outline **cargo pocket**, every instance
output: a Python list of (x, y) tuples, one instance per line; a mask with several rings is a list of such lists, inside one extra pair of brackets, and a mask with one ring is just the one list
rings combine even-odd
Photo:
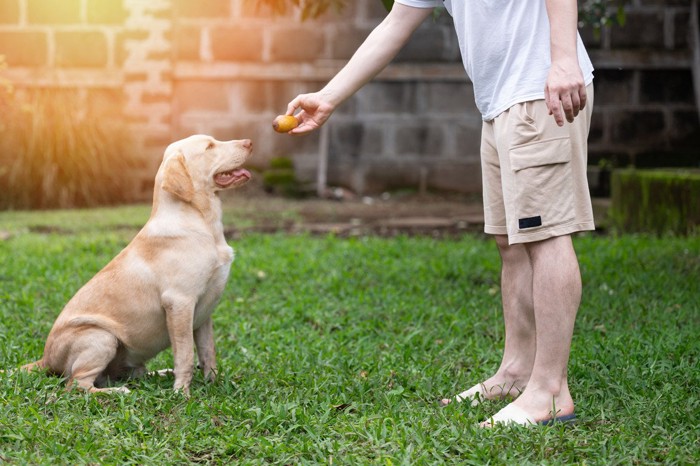
[(518, 145), (510, 149), (510, 167), (514, 174), (515, 212), (517, 219), (518, 231), (525, 231), (542, 227), (549, 227), (569, 223), (574, 219), (572, 174), (571, 169), (571, 154), (570, 139), (566, 136)]

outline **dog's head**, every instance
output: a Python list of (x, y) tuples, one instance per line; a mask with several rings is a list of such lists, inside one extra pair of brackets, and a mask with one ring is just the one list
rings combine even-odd
[(170, 144), (166, 149), (156, 182), (165, 191), (187, 202), (191, 202), (197, 193), (213, 193), (221, 190), (240, 186), (246, 183), (251, 177), (250, 172), (241, 167), (252, 153), (252, 143), (249, 139), (225, 141), (219, 141), (209, 136), (203, 135), (195, 135)]

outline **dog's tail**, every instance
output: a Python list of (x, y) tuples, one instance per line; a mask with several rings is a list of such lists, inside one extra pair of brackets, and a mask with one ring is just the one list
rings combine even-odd
[(42, 369), (46, 366), (44, 365), (43, 358), (39, 360), (22, 366), (17, 369), (12, 369), (6, 370), (0, 369), (0, 374), (6, 374), (4, 373), (10, 374), (18, 370), (22, 371), (31, 372), (38, 369)]
[(43, 359), (24, 365), (20, 367), (20, 370), (28, 372), (31, 372), (37, 369), (43, 369), (45, 366)]

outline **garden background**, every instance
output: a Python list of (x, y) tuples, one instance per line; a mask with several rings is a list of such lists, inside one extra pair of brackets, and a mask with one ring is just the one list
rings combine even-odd
[[(327, 168), (320, 174), (323, 185), (340, 186), (362, 195), (403, 188), (480, 193), (479, 142), (481, 119), (475, 107), (471, 85), (464, 72), (450, 18), (445, 12), (424, 23), (392, 65), (339, 109), (324, 132), (301, 138), (280, 137), (270, 132), (270, 123), (296, 94), (319, 89), (349, 58), (359, 44), (386, 13), (381, 0), (321, 0), (302, 4), (330, 6), (325, 12), (309, 11), (307, 15), (284, 0), (117, 0), (4, 0), (0, 6), (0, 54), (5, 56), (4, 78), (12, 83), (14, 97), (2, 94), (3, 113), (20, 113), (14, 120), (30, 119), (21, 126), (42, 125), (44, 148), (62, 144), (56, 125), (101, 125), (100, 150), (115, 150), (108, 158), (110, 166), (129, 155), (137, 159), (118, 170), (131, 169), (138, 182), (126, 196), (149, 198), (154, 174), (166, 144), (194, 133), (207, 133), (221, 139), (252, 138), (257, 146), (254, 164), (264, 171), (275, 158), (291, 158), (295, 179), (302, 184), (314, 184), (319, 176), (319, 159), (327, 159)], [(581, 32), (595, 67), (595, 101), (590, 140), (590, 180), (595, 196), (610, 195), (609, 170), (616, 167), (699, 167), (700, 125), (692, 79), (700, 80), (700, 53), (691, 0), (589, 0), (579, 2), (583, 12)], [(625, 5), (623, 26), (597, 28), (601, 14), (595, 8), (610, 4), (612, 20), (617, 18), (615, 5)], [(0, 163), (7, 170), (18, 157), (18, 146), (4, 135)], [(40, 206), (63, 202), (60, 196), (47, 196), (39, 201)], [(44, 170), (53, 170), (56, 162), (46, 155)]]
[[(0, 349), (0, 395), (0, 462), (27, 464), (700, 464), (700, 344), (700, 214), (695, 171), (700, 163), (700, 130), (693, 81), (697, 76), (697, 2), (634, 0), (625, 3), (621, 26), (581, 29), (596, 69), (596, 95), (589, 170), (599, 232), (575, 236), (585, 291), (573, 342), (569, 377), (579, 420), (573, 427), (479, 429), (477, 425), (506, 402), (439, 407), (437, 402), (487, 377), (499, 366), (503, 339), (497, 249), (482, 233), (478, 148), (480, 122), (446, 13), (426, 22), (394, 64), (337, 112), (323, 133), (299, 139), (273, 133), (270, 122), (295, 94), (319, 88), (342, 64), (385, 12), (379, 0), (348, 1), (339, 13), (331, 0), (322, 14), (279, 0), (1, 0), (0, 5), (0, 55), (4, 55), (0, 107)], [(220, 372), (217, 382), (208, 385), (198, 373), (189, 399), (172, 392), (172, 378), (147, 377), (129, 382), (130, 394), (104, 397), (64, 390), (62, 379), (13, 370), (40, 357), (52, 321), (75, 292), (125, 246), (149, 217), (153, 177), (166, 144), (195, 132), (209, 133), (221, 139), (252, 138), (255, 143), (253, 182), (224, 197), (224, 226), (236, 256), (227, 290), (213, 315)], [(672, 181), (628, 181), (629, 173), (613, 168), (673, 167)], [(152, 370), (172, 366), (172, 353), (167, 350), (148, 365)], [(661, 203), (665, 208), (632, 224), (643, 233), (627, 233), (625, 219), (644, 218)], [(627, 214), (607, 213), (612, 193)], [(601, 1), (578, 2), (586, 8)]]

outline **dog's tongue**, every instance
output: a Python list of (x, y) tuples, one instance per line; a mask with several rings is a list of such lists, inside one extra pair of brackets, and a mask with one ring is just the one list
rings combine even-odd
[(216, 183), (221, 186), (227, 186), (235, 182), (241, 181), (245, 180), (246, 181), (250, 179), (251, 175), (249, 171), (245, 169), (241, 168), (226, 172), (217, 173), (214, 177)]

